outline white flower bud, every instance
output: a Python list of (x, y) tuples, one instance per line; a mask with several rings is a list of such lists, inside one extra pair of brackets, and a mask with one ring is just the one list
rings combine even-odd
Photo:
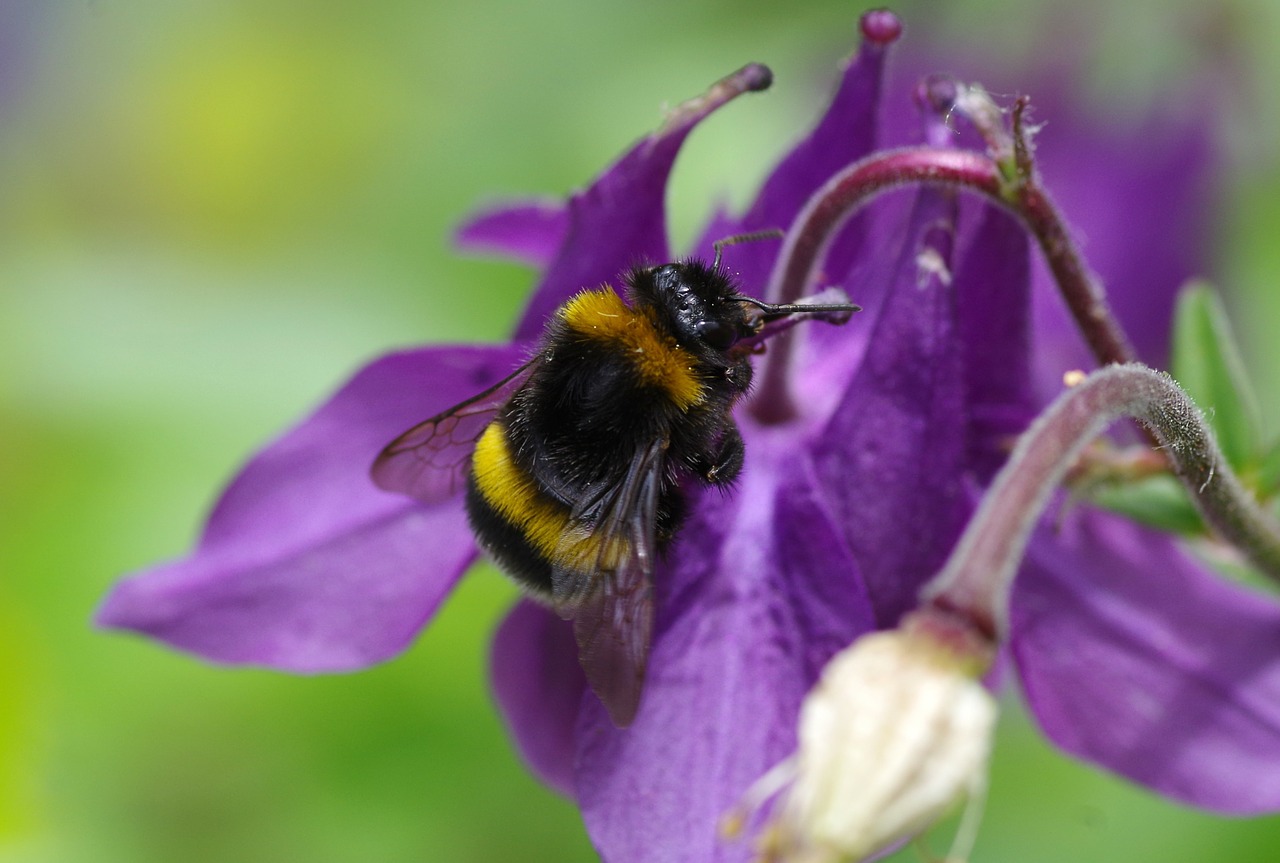
[(976, 679), (989, 663), (984, 649), (971, 650), (972, 643), (955, 643), (930, 627), (908, 624), (902, 629), (867, 635), (834, 657), (801, 707), (798, 751), (783, 770), (794, 778), (760, 841), (763, 859), (825, 863), (855, 861), (894, 842), (915, 835), (939, 819), (963, 797), (977, 797), (984, 790), (990, 746), (997, 710), (995, 701)]

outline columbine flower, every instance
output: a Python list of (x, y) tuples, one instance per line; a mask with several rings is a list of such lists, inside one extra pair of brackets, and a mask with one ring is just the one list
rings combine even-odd
[[(1031, 358), (1057, 355), (1066, 326), (1030, 327), (1031, 307), (1054, 302), (1041, 275), (1033, 276), (1025, 233), (1006, 213), (936, 189), (878, 200), (850, 222), (827, 249), (825, 281), (843, 286), (868, 310), (846, 328), (807, 328), (789, 345), (774, 343), (759, 372), (761, 385), (740, 416), (748, 463), (733, 495), (702, 494), (680, 539), (655, 574), (657, 609), (646, 691), (634, 725), (621, 732), (585, 687), (571, 631), (545, 609), (522, 601), (501, 626), (493, 646), (494, 690), (521, 753), (541, 779), (577, 799), (593, 842), (607, 859), (739, 860), (746, 851), (720, 842), (715, 825), (755, 779), (795, 749), (799, 705), (829, 658), (862, 633), (893, 626), (915, 605), (919, 588), (941, 565), (972, 509), (971, 489), (996, 469), (1010, 435), (1020, 431), (1040, 406)], [(387, 356), (363, 369), (317, 412), (258, 454), (224, 492), (191, 556), (126, 579), (107, 597), (99, 622), (135, 630), (215, 661), (314, 673), (359, 668), (397, 655), (423, 627), (476, 554), (459, 502), (429, 507), (377, 490), (367, 478), (372, 457), (396, 434), (504, 376), (519, 363), (551, 310), (581, 287), (612, 281), (639, 258), (668, 261), (663, 204), (669, 170), (687, 134), (716, 107), (759, 80), (750, 66), (677, 112), (567, 203), (530, 203), (493, 212), (464, 228), (463, 244), (503, 251), (543, 268), (544, 274), (510, 345), (429, 347)], [(1216, 578), (1163, 536), (1081, 507), (1035, 538), (1012, 604), (1014, 656), (1033, 710), (1048, 734), (1067, 749), (1180, 799), (1227, 811), (1251, 813), (1280, 804), (1280, 668), (1261, 657), (1280, 656), (1280, 608)], [(1077, 139), (1061, 162), (1046, 131), (1039, 151), (1052, 189), (1062, 176), (1105, 191), (1105, 203), (1068, 210), (1124, 309), (1169, 298), (1186, 271), (1168, 268), (1167, 242), (1197, 211), (1168, 204), (1200, 177), (1196, 162), (1161, 157), (1187, 148), (1174, 127), (1136, 167)], [(745, 215), (715, 217), (695, 252), (730, 234), (787, 226), (830, 175), (876, 148), (883, 65), (899, 26), (888, 12), (863, 18), (863, 43), (820, 124), (778, 165)], [(775, 245), (735, 246), (730, 262), (748, 293), (761, 294), (780, 253)], [(1126, 236), (1108, 216), (1121, 207), (1151, 235)]]

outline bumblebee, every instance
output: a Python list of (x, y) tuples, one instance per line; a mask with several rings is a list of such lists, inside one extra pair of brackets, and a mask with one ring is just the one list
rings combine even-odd
[(671, 545), (685, 517), (684, 482), (727, 488), (740, 473), (744, 460), (744, 442), (730, 411), (752, 383), (749, 355), (758, 350), (765, 324), (798, 313), (826, 313), (842, 323), (857, 305), (771, 305), (744, 296), (720, 267), (721, 247), (742, 237), (718, 242), (712, 265), (696, 259), (632, 269), (625, 278), (626, 300), (608, 286), (579, 292), (556, 310), (531, 358), (493, 387), (411, 428), (384, 448), (371, 469), (377, 486), (435, 504), (465, 488), (466, 510), (479, 545), (523, 588), (573, 623), (581, 664), (589, 684), (620, 728), (631, 723), (639, 704), (653, 624), (653, 574), (656, 557)]

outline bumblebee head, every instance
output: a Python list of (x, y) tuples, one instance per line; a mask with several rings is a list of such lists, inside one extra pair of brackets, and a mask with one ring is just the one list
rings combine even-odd
[(719, 256), (710, 267), (698, 258), (633, 270), (628, 277), (629, 295), (634, 305), (651, 309), (658, 325), (664, 328), (681, 346), (725, 353), (739, 342), (754, 336), (767, 337), (766, 324), (795, 315), (815, 315), (834, 323), (843, 323), (861, 307), (851, 303), (825, 303), (812, 300), (783, 304), (766, 303), (740, 293), (730, 278), (718, 266)]
[(753, 334), (760, 328), (759, 314), (747, 304), (727, 275), (715, 267), (694, 259), (634, 270), (630, 280), (630, 293), (634, 302), (651, 308), (678, 343), (687, 346), (702, 346), (717, 351), (727, 351), (741, 339)]

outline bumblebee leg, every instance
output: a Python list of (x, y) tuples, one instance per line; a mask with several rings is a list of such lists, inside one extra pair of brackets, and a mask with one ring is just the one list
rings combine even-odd
[(709, 454), (704, 463), (700, 467), (700, 472), (705, 482), (711, 485), (726, 485), (733, 482), (740, 474), (744, 461), (744, 443), (738, 428), (732, 424), (727, 427), (715, 451)]

